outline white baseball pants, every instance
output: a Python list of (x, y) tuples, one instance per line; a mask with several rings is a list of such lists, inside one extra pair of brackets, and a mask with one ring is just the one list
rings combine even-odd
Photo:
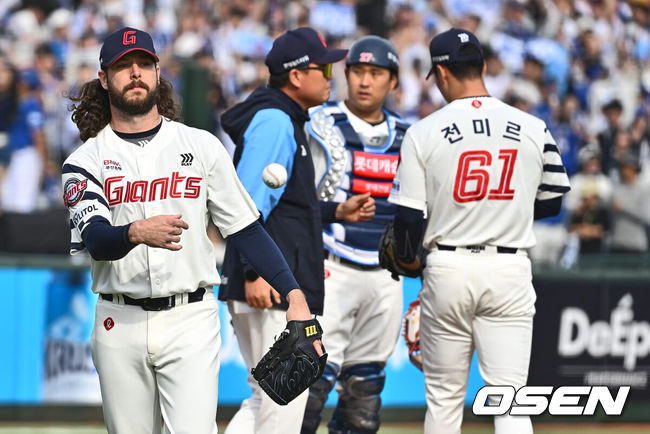
[[(487, 252), (473, 253), (468, 250), (444, 251), (433, 250), (429, 255), (423, 278), (423, 288), (421, 294), (421, 323), (420, 334), (426, 390), (427, 408), (424, 430), (426, 434), (452, 434), (461, 432), (463, 405), (466, 392), (468, 374), (473, 353), (476, 348), (481, 373), (486, 385), (510, 385), (518, 389), (526, 384), (529, 365), (536, 295), (533, 288), (530, 261), (524, 253), (512, 254), (498, 253), (489, 247)], [(495, 434), (532, 434), (532, 425), (529, 417), (512, 417), (507, 415), (495, 418)]]
[(232, 320), (233, 327), (241, 353), (249, 372), (248, 383), (252, 390), (252, 396), (243, 401), (240, 408), (227, 426), (225, 434), (300, 434), (303, 416), (308, 396), (308, 389), (285, 406), (278, 405), (262, 390), (250, 372), (273, 344), (276, 336), (280, 335), (286, 324), (286, 311), (275, 309), (259, 309), (251, 307), (245, 302), (228, 300), (228, 305)]
[(178, 434), (217, 434), (216, 420), (219, 366), (220, 328), (217, 305), (212, 291), (207, 291), (202, 301), (179, 305), (167, 311), (145, 311), (141, 307), (120, 304), (98, 298), (94, 327), (91, 338), (92, 359), (99, 375), (105, 424), (110, 434), (156, 434), (162, 432), (161, 422), (164, 418), (164, 432)]
[(343, 264), (336, 260), (325, 259), (326, 275), (323, 317), (318, 319), (323, 329), (323, 344), (328, 354), (328, 363), (333, 363), (341, 367), (363, 363), (376, 362), (385, 363), (394, 349), (401, 329), (401, 314), (403, 306), (402, 282), (393, 280), (386, 269), (362, 270), (349, 265)]

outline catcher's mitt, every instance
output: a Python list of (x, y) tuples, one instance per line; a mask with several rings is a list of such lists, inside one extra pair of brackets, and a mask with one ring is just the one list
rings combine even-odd
[(386, 226), (382, 235), (378, 249), (379, 263), (381, 267), (391, 272), (391, 277), (395, 280), (399, 280), (399, 275), (410, 277), (418, 277), (422, 275), (422, 270), (424, 269), (426, 256), (424, 248), (420, 248), (417, 255), (420, 261), (420, 267), (414, 270), (410, 270), (403, 267), (399, 264), (395, 255), (396, 245), (396, 241), (394, 235), (394, 224), (391, 220)]
[(285, 329), (270, 349), (251, 372), (255, 379), (270, 398), (280, 405), (286, 405), (320, 378), (326, 365), (327, 354), (322, 346), (323, 355), (319, 357), (313, 345), (314, 341), (322, 338), (322, 328), (316, 319), (301, 321), (289, 321)]
[(419, 334), (420, 326), (420, 301), (418, 299), (411, 303), (403, 318), (402, 334), (408, 348), (410, 361), (419, 369), (422, 370), (422, 357), (420, 349), (420, 338)]

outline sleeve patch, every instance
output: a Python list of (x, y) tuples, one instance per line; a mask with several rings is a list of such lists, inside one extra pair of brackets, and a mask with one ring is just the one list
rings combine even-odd
[(64, 191), (63, 198), (65, 205), (69, 207), (73, 206), (79, 202), (83, 196), (83, 192), (87, 189), (88, 179), (80, 180), (73, 177), (67, 180), (64, 186), (63, 191)]
[[(91, 204), (87, 206), (78, 210), (74, 215), (72, 219), (73, 225), (81, 230), (83, 229), (84, 224), (80, 224), (85, 220), (89, 221), (97, 218), (96, 214), (99, 214), (99, 208), (95, 204)], [(101, 220), (108, 221), (104, 217), (98, 216)], [(89, 216), (95, 216), (89, 219), (88, 218)]]

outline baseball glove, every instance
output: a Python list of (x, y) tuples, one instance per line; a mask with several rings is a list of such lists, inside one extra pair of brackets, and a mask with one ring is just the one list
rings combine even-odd
[(394, 235), (394, 224), (391, 220), (386, 226), (382, 235), (378, 249), (379, 263), (381, 267), (391, 272), (391, 277), (395, 280), (399, 280), (399, 275), (410, 277), (418, 277), (422, 275), (422, 271), (425, 266), (425, 261), (426, 255), (424, 254), (425, 250), (420, 248), (417, 255), (420, 260), (420, 267), (414, 270), (410, 270), (403, 267), (399, 264), (395, 255), (396, 245), (396, 241)]
[(402, 327), (402, 334), (408, 348), (410, 361), (419, 369), (422, 370), (422, 357), (420, 349), (420, 339), (419, 335), (420, 323), (420, 301), (417, 299), (409, 305), (409, 307), (404, 316)]
[(322, 328), (316, 319), (301, 321), (289, 321), (285, 329), (270, 349), (251, 372), (254, 378), (271, 399), (280, 405), (286, 405), (308, 388), (320, 378), (324, 370), (327, 359), (327, 354), (322, 346), (323, 355), (319, 357), (313, 345), (314, 341), (322, 338)]

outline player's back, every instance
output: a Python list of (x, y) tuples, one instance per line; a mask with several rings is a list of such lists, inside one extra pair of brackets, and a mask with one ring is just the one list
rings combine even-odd
[[(534, 243), (532, 228), (534, 204), (543, 176), (545, 144), (555, 145), (543, 121), (491, 97), (475, 97), (455, 100), (440, 110), (415, 124), (409, 131), (416, 143), (426, 175), (426, 196), (429, 220), (424, 244), (431, 248), (434, 242), (457, 246), (478, 245), (493, 245), (522, 248), (531, 247)], [(558, 153), (558, 166), (564, 175)]]

